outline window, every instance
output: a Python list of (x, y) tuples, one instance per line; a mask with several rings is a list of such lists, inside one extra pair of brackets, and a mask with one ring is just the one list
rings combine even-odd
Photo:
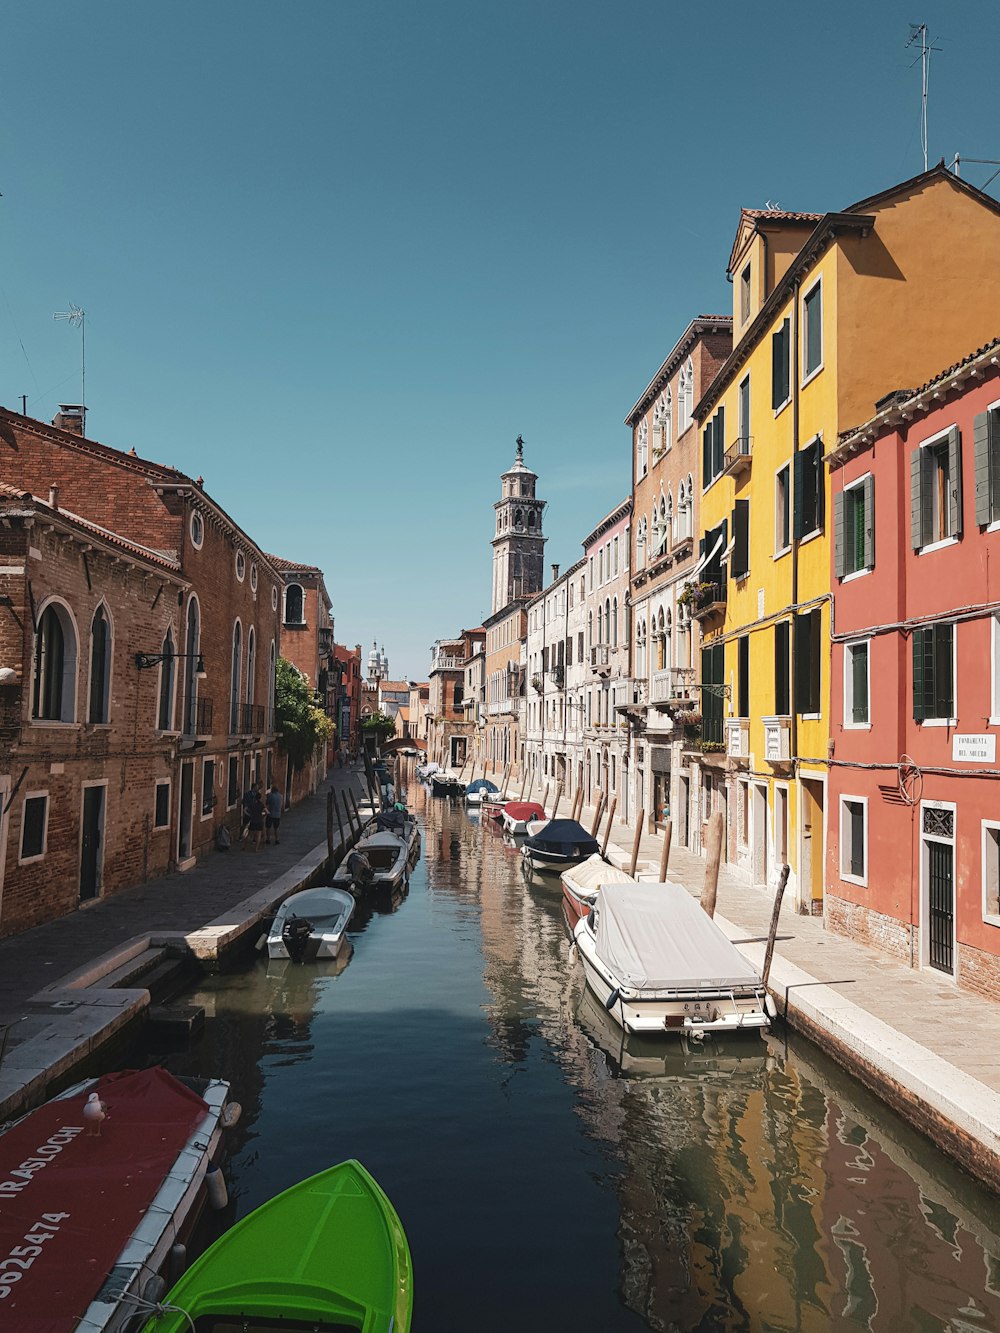
[(196, 735), (199, 719), (197, 673), (198, 656), (200, 649), (200, 607), (196, 596), (192, 595), (189, 600), (187, 614), (184, 671), (183, 731), (186, 736)]
[(911, 546), (916, 549), (959, 536), (962, 530), (960, 433), (955, 426), (923, 444), (911, 454)]
[(790, 548), (790, 469), (787, 465), (777, 472), (775, 483), (775, 554), (780, 554)]
[(794, 471), (794, 488), (793, 492), (794, 508), (793, 534), (797, 540), (822, 529), (824, 517), (824, 476), (822, 440), (818, 438), (810, 444), (795, 453), (793, 457)]
[(1000, 521), (1000, 404), (996, 404), (974, 418), (974, 452), (976, 523), (986, 526)]
[(619, 537), (615, 536), (613, 543), (613, 576), (617, 576), (619, 572)]
[(745, 578), (749, 571), (749, 500), (737, 500), (735, 502), (732, 515), (733, 535), (732, 572), (735, 579)]
[(109, 717), (111, 654), (111, 625), (105, 609), (101, 604), (94, 613), (91, 629), (91, 653), (88, 721), (92, 723), (108, 723)]
[(742, 444), (739, 452), (745, 454), (749, 453), (750, 423), (750, 378), (748, 374), (739, 384), (738, 395), (738, 436)]
[(689, 357), (681, 371), (678, 382), (679, 415), (678, 420), (678, 437), (692, 425), (694, 404), (694, 373), (692, 359)]
[(258, 584), (258, 567), (255, 561), (251, 563), (250, 576), (251, 589), (255, 593), (257, 592)]
[(819, 715), (821, 709), (820, 694), (821, 670), (821, 610), (818, 608), (809, 612), (797, 614), (794, 619), (795, 695), (796, 712), (800, 714)]
[(982, 826), (983, 832), (982, 867), (983, 911), (984, 918), (1000, 925), (1000, 824), (990, 821), (984, 821)]
[(35, 641), (35, 652), (32, 717), (39, 720), (73, 722), (75, 718), (76, 663), (76, 631), (68, 610), (59, 603), (50, 602), (40, 614)]
[(781, 327), (772, 336), (772, 408), (776, 413), (790, 400), (790, 320), (786, 318)]
[(278, 590), (276, 586), (272, 586), (271, 597), (272, 610), (276, 612), (278, 605)]
[(31, 794), (26, 796), (22, 808), (22, 817), (20, 862), (41, 858), (45, 853), (46, 849), (48, 794)]
[(750, 714), (750, 689), (749, 666), (750, 656), (749, 652), (750, 642), (749, 635), (743, 635), (737, 639), (738, 696), (737, 703), (737, 716), (741, 718), (748, 718)]
[(720, 745), (723, 743), (723, 693), (721, 688), (704, 688), (708, 686), (722, 686), (724, 674), (724, 645), (718, 644), (701, 650), (701, 682), (702, 738), (704, 742)]
[(991, 621), (991, 694), (990, 723), (995, 724), (997, 719), (1000, 715), (1000, 614), (994, 614)]
[(703, 484), (706, 489), (722, 472), (724, 460), (725, 408), (721, 405), (703, 430)]
[(786, 716), (790, 714), (790, 675), (789, 670), (790, 624), (787, 620), (774, 625), (774, 671), (775, 693), (774, 711), (776, 716)]
[(237, 578), (240, 583), (244, 581), (246, 565), (245, 556), (242, 551), (237, 551), (235, 558), (235, 569)]
[(230, 735), (237, 735), (240, 730), (240, 696), (242, 657), (242, 628), (241, 623), (238, 619), (234, 625), (232, 642), (230, 704)]
[(646, 475), (648, 467), (648, 423), (644, 416), (636, 428), (635, 438), (636, 475), (641, 478)]
[(834, 520), (835, 573), (839, 579), (874, 567), (874, 477), (868, 475), (848, 486), (834, 498)]
[(802, 350), (802, 365), (803, 381), (807, 380), (822, 368), (823, 360), (822, 317), (822, 284), (820, 280), (804, 295), (803, 306)]
[(189, 528), (192, 544), (197, 550), (202, 547), (204, 539), (204, 524), (202, 516), (198, 511), (192, 511), (190, 521)]
[(844, 726), (867, 726), (870, 722), (870, 646), (868, 640), (844, 645)]
[(172, 633), (168, 628), (161, 647), (161, 654), (157, 722), (157, 726), (160, 731), (169, 731), (173, 729), (175, 672), (176, 668), (174, 643)]
[(918, 721), (941, 719), (949, 720), (955, 717), (954, 676), (955, 624), (937, 624), (913, 630), (912, 636), (913, 690), (913, 717)]
[(577, 661), (583, 663), (585, 655), (584, 638), (584, 631), (578, 631), (577, 640)]
[(670, 386), (668, 386), (657, 402), (654, 411), (653, 419), (654, 437), (654, 454), (661, 455), (671, 448), (672, 403)]
[(740, 275), (740, 316), (742, 324), (746, 324), (750, 318), (751, 302), (751, 268), (749, 263)]
[(201, 813), (203, 819), (210, 816), (216, 800), (214, 793), (215, 759), (205, 759), (203, 763), (202, 778), (203, 776), (202, 786)]
[(171, 783), (167, 780), (157, 782), (155, 786), (154, 807), (154, 829), (162, 829), (169, 827), (170, 817), (170, 797)]
[(232, 809), (237, 805), (240, 796), (239, 787), (238, 756), (230, 755), (228, 763), (227, 799), (227, 809)]
[(841, 797), (840, 846), (840, 875), (844, 880), (867, 886), (867, 798)]
[(302, 586), (294, 583), (288, 585), (285, 590), (284, 624), (304, 624), (304, 603)]

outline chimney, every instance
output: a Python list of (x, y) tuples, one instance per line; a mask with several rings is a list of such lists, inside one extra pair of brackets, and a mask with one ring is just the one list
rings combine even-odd
[(59, 487), (56, 485), (52, 485), (49, 490), (49, 497), (48, 501), (50, 508), (58, 510), (59, 506)]
[(82, 436), (85, 434), (85, 407), (81, 405), (65, 404), (60, 404), (58, 412), (54, 418), (52, 424), (59, 429)]
[(553, 563), (551, 567), (552, 569), (552, 577), (553, 581), (557, 580), (559, 576), (559, 572), (560, 566), (558, 563)]

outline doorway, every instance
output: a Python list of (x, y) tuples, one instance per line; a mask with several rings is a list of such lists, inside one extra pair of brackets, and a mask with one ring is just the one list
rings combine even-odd
[(753, 866), (752, 879), (754, 884), (766, 886), (768, 882), (769, 868), (767, 837), (767, 819), (768, 809), (766, 784), (754, 782), (752, 786), (753, 798)]
[(689, 847), (690, 788), (690, 781), (688, 776), (681, 776), (679, 780), (678, 815), (678, 839), (681, 846)]
[(90, 901), (100, 896), (102, 884), (103, 858), (103, 839), (105, 816), (105, 783), (97, 785), (88, 785), (83, 788), (79, 885), (79, 902)]
[(192, 854), (193, 785), (194, 764), (189, 761), (181, 763), (180, 796), (178, 810), (178, 862), (182, 862), (190, 858)]
[(822, 914), (824, 894), (825, 782), (821, 779), (804, 779), (800, 781), (799, 790), (801, 794), (799, 866), (799, 906), (801, 911), (814, 915)]

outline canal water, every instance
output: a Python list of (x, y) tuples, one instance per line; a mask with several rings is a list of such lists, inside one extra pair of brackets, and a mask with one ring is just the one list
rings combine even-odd
[(557, 882), (524, 881), (518, 853), (452, 803), (436, 800), (411, 781), (410, 802), (424, 821), (423, 853), (402, 902), (356, 918), (347, 966), (255, 963), (238, 973), (206, 978), (188, 1000), (206, 1008), (205, 1034), (193, 1048), (162, 1057), (174, 1072), (223, 1075), (245, 1109), (226, 1169), (232, 1203), (222, 1220), (229, 1224), (289, 1185), (346, 1157), (360, 1158), (386, 1189), (405, 1224), (415, 1265), (416, 1332), (604, 1330), (1000, 1330), (1000, 1205), (810, 1047), (780, 1034), (744, 1042), (626, 1046), (601, 1007), (588, 1003), (579, 962), (569, 952)]

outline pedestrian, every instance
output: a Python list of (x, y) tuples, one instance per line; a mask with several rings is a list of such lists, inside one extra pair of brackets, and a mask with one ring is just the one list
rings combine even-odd
[(261, 785), (259, 781), (254, 783), (244, 798), (244, 808), (248, 821), (248, 848), (251, 841), (255, 852), (259, 852), (263, 837), (264, 829), (264, 807), (261, 792)]
[(255, 784), (251, 783), (244, 793), (241, 803), (241, 817), (240, 840), (245, 840), (250, 832), (251, 810), (254, 802)]
[(273, 840), (276, 846), (279, 842), (278, 834), (283, 805), (283, 799), (277, 785), (273, 783), (266, 797), (265, 844), (269, 845), (271, 841), (271, 835), (272, 829), (274, 836)]

